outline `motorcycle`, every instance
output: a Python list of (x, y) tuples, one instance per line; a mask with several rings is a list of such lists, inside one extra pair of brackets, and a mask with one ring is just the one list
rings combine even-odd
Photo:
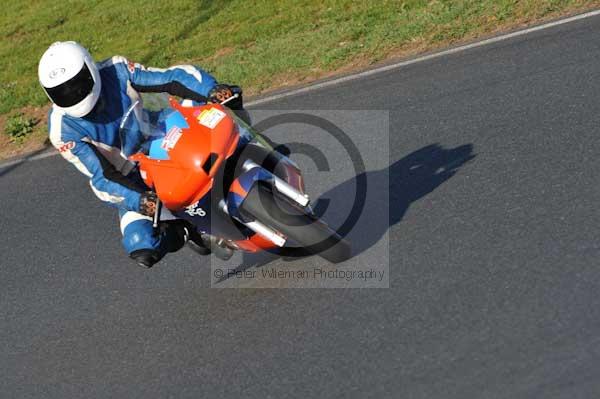
[(157, 194), (157, 209), (154, 219), (155, 229), (165, 220), (182, 219), (192, 224), (199, 233), (216, 237), (220, 247), (252, 253), (270, 251), (286, 257), (295, 254), (316, 254), (333, 263), (338, 263), (351, 258), (351, 245), (313, 213), (300, 169), (294, 161), (274, 149), (266, 139), (225, 106), (227, 101), (200, 105), (188, 104), (169, 98), (169, 106), (161, 110), (161, 122), (149, 122), (139, 104), (135, 103), (126, 113), (121, 126), (124, 144), (128, 129), (141, 129), (144, 133), (144, 143), (133, 151), (123, 151), (130, 161), (137, 163), (141, 177), (146, 185)]

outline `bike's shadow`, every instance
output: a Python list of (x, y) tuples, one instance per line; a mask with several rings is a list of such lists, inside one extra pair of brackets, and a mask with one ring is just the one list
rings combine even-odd
[[(385, 169), (366, 172), (367, 198), (362, 212), (356, 216), (355, 225), (345, 238), (351, 242), (353, 258), (358, 256), (379, 242), (391, 226), (400, 222), (412, 202), (416, 201), (430, 193), (455, 174), (457, 170), (475, 157), (472, 144), (446, 149), (437, 143), (422, 148), (393, 163)], [(346, 216), (337, 214), (334, 204), (346, 202), (355, 196), (357, 184), (364, 177), (359, 175), (340, 184), (323, 194), (320, 198), (329, 199), (330, 207), (325, 214), (325, 219), (335, 227), (336, 221), (341, 222), (340, 218)], [(280, 258), (276, 255), (264, 252), (256, 254), (244, 254), (241, 264), (232, 269), (238, 272), (254, 267), (260, 267)]]

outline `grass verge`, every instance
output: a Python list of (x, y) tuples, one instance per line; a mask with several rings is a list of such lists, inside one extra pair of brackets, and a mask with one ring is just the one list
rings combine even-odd
[[(303, 0), (225, 0), (215, 1), (175, 0), (168, 2), (153, 0), (124, 2), (119, 0), (75, 1), (20, 0), (7, 3), (0, 18), (0, 32), (3, 38), (0, 44), (0, 159), (41, 147), (45, 140), (45, 108), (48, 100), (38, 86), (36, 72), (38, 59), (49, 44), (57, 40), (76, 40), (87, 46), (98, 60), (117, 54), (149, 66), (163, 67), (183, 63), (197, 64), (210, 71), (221, 81), (241, 84), (248, 95), (255, 95), (270, 89), (299, 84), (341, 72), (366, 67), (392, 57), (404, 57), (568, 14), (587, 10), (600, 6), (600, 0), (411, 0), (397, 1)], [(41, 120), (27, 137), (17, 143), (5, 134), (6, 120), (16, 112)]]

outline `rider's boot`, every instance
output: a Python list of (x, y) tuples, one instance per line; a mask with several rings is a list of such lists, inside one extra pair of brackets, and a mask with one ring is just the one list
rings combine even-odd
[(204, 246), (210, 249), (214, 255), (223, 260), (229, 260), (233, 254), (233, 250), (226, 245), (223, 239), (214, 236), (209, 234), (201, 234), (201, 238)]
[(192, 225), (184, 221), (179, 220), (174, 223), (184, 228), (185, 234), (185, 240), (189, 248), (201, 255), (209, 255), (212, 253), (219, 258), (223, 260), (229, 260), (233, 254), (233, 250), (225, 245), (223, 240), (209, 234), (204, 234), (198, 233)]
[(202, 238), (202, 235), (200, 234), (192, 227), (190, 230), (192, 231), (189, 236), (187, 243), (188, 247), (198, 254), (203, 256), (210, 255), (212, 251), (211, 250), (210, 246), (207, 246)]

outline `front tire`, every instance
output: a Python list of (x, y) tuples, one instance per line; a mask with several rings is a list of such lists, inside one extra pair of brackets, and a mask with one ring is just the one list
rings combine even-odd
[(269, 185), (257, 183), (252, 188), (241, 205), (241, 211), (245, 216), (255, 219), (287, 236), (302, 245), (307, 252), (320, 256), (333, 263), (339, 263), (351, 258), (351, 248), (348, 242), (341, 237), (324, 222), (309, 214), (304, 208), (292, 203), (274, 190)]

